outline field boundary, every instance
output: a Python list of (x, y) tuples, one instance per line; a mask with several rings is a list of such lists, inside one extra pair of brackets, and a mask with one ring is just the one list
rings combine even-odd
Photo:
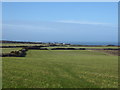
[(26, 53), (28, 50), (24, 48), (23, 49), (16, 51), (12, 51), (9, 53), (2, 53), (0, 56), (1, 57), (25, 57), (26, 55)]
[[(11, 48), (12, 47), (13, 48), (22, 47), (22, 49), (17, 51), (12, 51), (9, 53), (2, 53), (0, 56), (1, 57), (25, 57), (26, 56), (26, 52), (29, 50), (93, 50), (106, 51), (107, 49), (108, 53), (110, 51), (118, 51), (119, 53), (120, 48), (115, 49), (117, 48), (112, 49), (114, 48), (98, 48), (100, 49), (96, 48), (49, 48), (51, 49), (45, 48), (41, 48), (43, 47), (47, 47), (45, 46), (1, 46), (5, 48), (6, 47), (7, 48)], [(118, 55), (119, 55), (119, 54), (118, 53)]]

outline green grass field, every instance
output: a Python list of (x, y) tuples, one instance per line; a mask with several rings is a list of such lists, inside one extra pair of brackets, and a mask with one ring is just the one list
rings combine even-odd
[(9, 52), (14, 51), (22, 49), (23, 48), (0, 48), (1, 51), (2, 49), (2, 53), (11, 53)]
[(46, 45), (44, 44), (21, 44), (9, 43), (4, 43), (0, 45), (3, 46), (35, 46)]
[(45, 48), (49, 48), (47, 49), (56, 48), (93, 48), (100, 49), (107, 48), (111, 48), (115, 49), (116, 48), (117, 50), (118, 47), (117, 46), (115, 47), (116, 46), (111, 47), (113, 46), (107, 47), (108, 46), (96, 47), (77, 47), (73, 46), (75, 47), (69, 46), (71, 47), (64, 47), (66, 46), (61, 47), (55, 46), (57, 47), (42, 47)]
[[(78, 46), (71, 46), (67, 45), (69, 46), (59, 46), (49, 47), (45, 47), (50, 49), (51, 48), (119, 48), (116, 46), (103, 46), (99, 47), (101, 46), (96, 47), (92, 47)], [(4, 43), (0, 45), (3, 46), (35, 46), (46, 45), (48, 44), (22, 44), (8, 43)]]
[(100, 52), (76, 50), (67, 50), (69, 51), (61, 50), (56, 51), (48, 50), (29, 50), (26, 57), (3, 57), (3, 88), (117, 88), (118, 84), (118, 56), (114, 56)]

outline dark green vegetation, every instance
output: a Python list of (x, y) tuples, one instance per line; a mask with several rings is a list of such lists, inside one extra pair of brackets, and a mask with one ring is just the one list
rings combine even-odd
[(62, 50), (61, 51), (59, 50), (54, 51), (50, 50), (29, 50), (26, 57), (3, 57), (3, 88), (117, 88), (118, 84), (118, 56), (114, 56), (106, 53), (96, 51), (88, 50)]

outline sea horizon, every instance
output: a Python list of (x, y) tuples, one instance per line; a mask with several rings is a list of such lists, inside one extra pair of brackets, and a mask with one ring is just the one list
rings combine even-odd
[(101, 42), (103, 41), (97, 42), (99, 41), (94, 42), (88, 41), (43, 41), (29, 40), (0, 40), (3, 41), (12, 41), (25, 42), (36, 42), (49, 43), (63, 43), (67, 44), (80, 45), (119, 45), (119, 43), (117, 42), (110, 42), (106, 41), (105, 43), (105, 41)]

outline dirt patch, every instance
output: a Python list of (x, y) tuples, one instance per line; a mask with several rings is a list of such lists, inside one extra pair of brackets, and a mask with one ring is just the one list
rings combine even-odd
[(103, 52), (107, 54), (113, 55), (120, 56), (120, 50), (97, 50), (95, 51)]

